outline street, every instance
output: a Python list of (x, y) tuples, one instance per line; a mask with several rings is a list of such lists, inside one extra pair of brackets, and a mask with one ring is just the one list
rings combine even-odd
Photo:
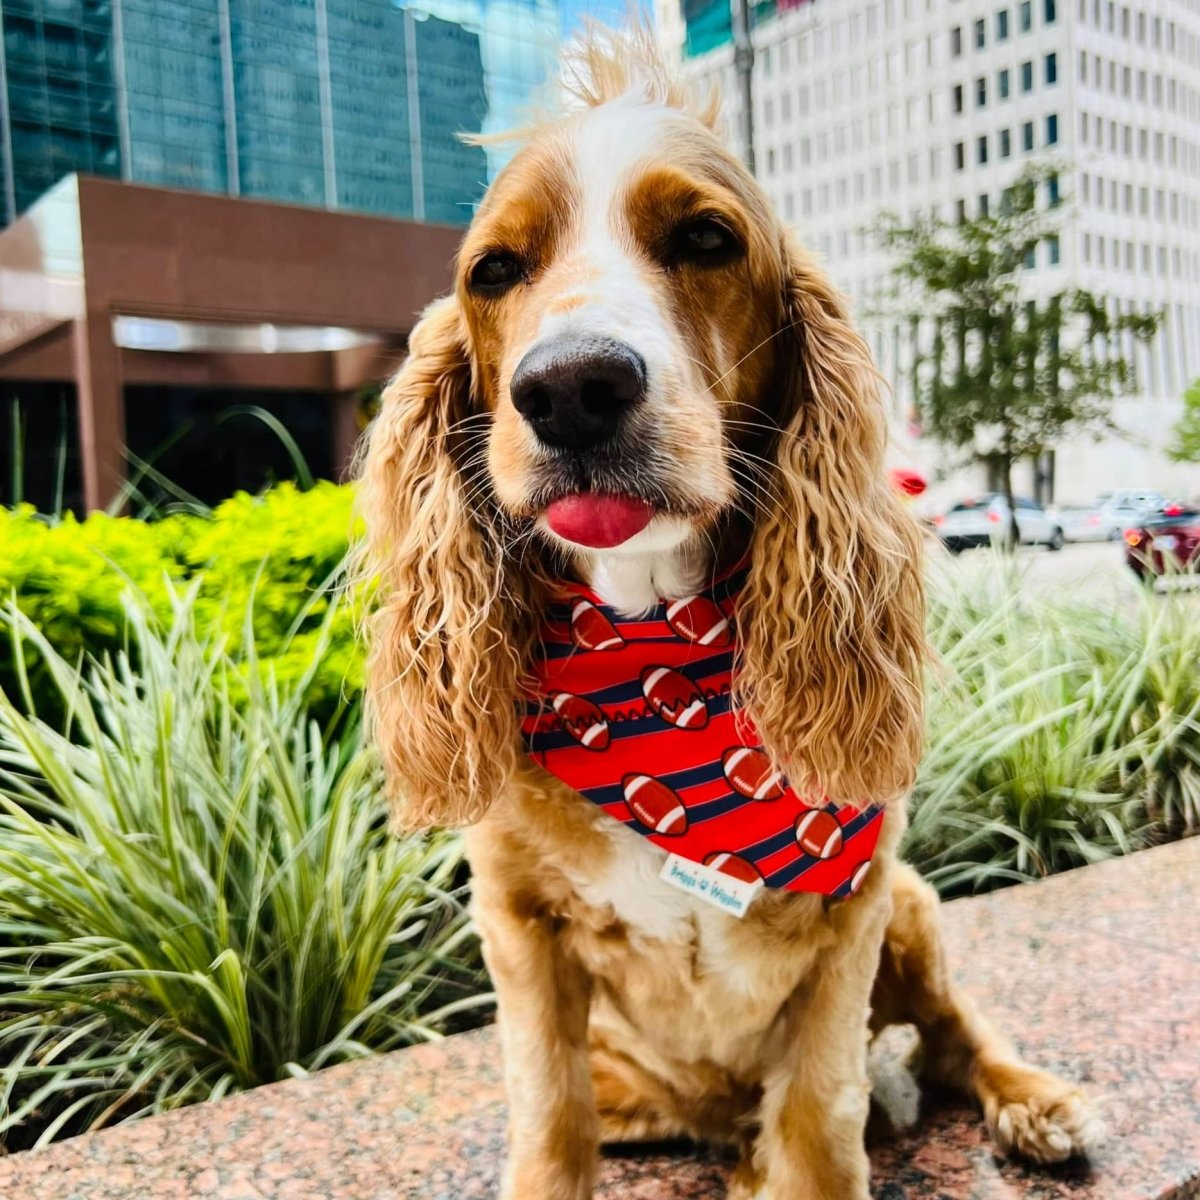
[[(1069, 544), (1056, 553), (1041, 547), (1022, 547), (1016, 555), (1016, 565), (1028, 587), (1073, 596), (1084, 602), (1118, 604), (1136, 600), (1141, 586), (1124, 562), (1123, 543), (1095, 542)], [(931, 580), (945, 578), (951, 582), (984, 584), (995, 573), (995, 558), (987, 551), (969, 550), (955, 557), (944, 550), (936, 539), (929, 539), (926, 550)], [(1186, 583), (1159, 584), (1159, 588), (1185, 586), (1200, 604), (1200, 587)]]

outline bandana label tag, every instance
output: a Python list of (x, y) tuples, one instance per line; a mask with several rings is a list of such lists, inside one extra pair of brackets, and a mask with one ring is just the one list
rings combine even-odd
[(728, 874), (674, 854), (669, 854), (660, 873), (661, 879), (731, 915), (740, 918), (744, 917), (752, 901), (764, 885), (761, 881), (749, 882), (733, 878)]

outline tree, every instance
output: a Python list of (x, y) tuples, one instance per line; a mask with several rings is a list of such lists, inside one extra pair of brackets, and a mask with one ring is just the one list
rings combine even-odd
[(894, 216), (883, 217), (878, 229), (883, 245), (897, 256), (893, 272), (898, 310), (918, 334), (912, 384), (923, 426), (936, 438), (996, 467), (1011, 514), (1015, 514), (1011, 469), (1016, 460), (1040, 454), (1068, 436), (1118, 431), (1110, 413), (1113, 401), (1134, 385), (1134, 367), (1123, 351), (1130, 338), (1147, 343), (1157, 330), (1159, 315), (1113, 314), (1103, 299), (1077, 287), (1045, 288), (1050, 276), (1043, 276), (1035, 292), (1028, 277), (1039, 246), (1057, 255), (1063, 214), (1058, 197), (1058, 177), (1053, 166), (1043, 163), (1025, 171), (1003, 197), (995, 212), (953, 224), (936, 217), (922, 217), (906, 225)]
[(1200, 380), (1196, 380), (1189, 388), (1184, 397), (1184, 413), (1172, 429), (1176, 440), (1174, 445), (1168, 449), (1168, 456), (1175, 462), (1200, 462)]

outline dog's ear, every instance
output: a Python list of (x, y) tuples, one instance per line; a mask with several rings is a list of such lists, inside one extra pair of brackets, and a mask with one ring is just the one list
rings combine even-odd
[(371, 430), (363, 464), (359, 508), (365, 524), (358, 574), (375, 590), (368, 628), (367, 700), (371, 726), (384, 761), (390, 794), (402, 823), (409, 828), (465, 824), (480, 817), (514, 770), (519, 731), (514, 706), (522, 656), (510, 629), (513, 615), (499, 533), (473, 505), (462, 465), (486, 427), (486, 412), (472, 420), (472, 376), (465, 325), (458, 302), (451, 296), (430, 306), (411, 336), (409, 357), (383, 394), (381, 411)]
[(919, 531), (886, 477), (883, 461), (887, 433), (878, 377), (865, 342), (852, 330), (843, 302), (814, 263), (800, 249), (785, 244), (784, 328), (781, 332), (782, 382), (772, 471), (762, 490), (747, 582), (738, 613), (744, 655), (738, 677), (738, 694), (767, 745), (800, 791), (857, 803), (895, 799), (911, 787), (922, 741), (922, 666), (925, 650)]

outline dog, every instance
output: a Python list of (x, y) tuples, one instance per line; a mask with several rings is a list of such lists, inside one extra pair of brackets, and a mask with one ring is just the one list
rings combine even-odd
[[(738, 1200), (866, 1200), (867, 1041), (887, 1024), (910, 1023), (920, 1031), (924, 1077), (975, 1096), (998, 1149), (1053, 1163), (1085, 1150), (1098, 1130), (1091, 1101), (1075, 1086), (1024, 1063), (950, 979), (932, 890), (896, 858), (922, 741), (923, 605), (918, 532), (884, 473), (886, 426), (877, 374), (842, 300), (717, 134), (716, 103), (695, 104), (662, 64), (647, 33), (594, 34), (563, 69), (574, 99), (564, 114), (533, 126), (485, 196), (458, 252), (454, 292), (425, 311), (368, 439), (359, 497), (367, 529), (362, 568), (377, 588), (367, 672), (372, 728), (405, 826), (466, 826), (474, 909), (496, 995), (510, 1113), (504, 1200), (582, 1200), (592, 1194), (600, 1143), (687, 1138), (730, 1144), (741, 1152), (728, 1194)], [(789, 853), (816, 877), (853, 833), (871, 855), (822, 888), (751, 886), (764, 869), (736, 854), (684, 858), (682, 875), (708, 878), (736, 859), (746, 870), (740, 915), (662, 877), (670, 843), (687, 821), (688, 804), (642, 775), (609, 776), (591, 799), (531, 747), (558, 738), (589, 769), (617, 744), (618, 721), (639, 733), (693, 720), (701, 705), (739, 722), (769, 801), (783, 787), (799, 809)], [(550, 671), (598, 662), (641, 629), (666, 654), (666, 621), (702, 596), (708, 632), (690, 630), (675, 679), (722, 641), (733, 664), (729, 682), (685, 695), (676, 709), (652, 693), (667, 667), (641, 673), (646, 697), (624, 712), (562, 708), (562, 694), (530, 700)], [(548, 612), (563, 604), (593, 624), (547, 650)], [(772, 807), (751, 797), (740, 811), (755, 819)]]

